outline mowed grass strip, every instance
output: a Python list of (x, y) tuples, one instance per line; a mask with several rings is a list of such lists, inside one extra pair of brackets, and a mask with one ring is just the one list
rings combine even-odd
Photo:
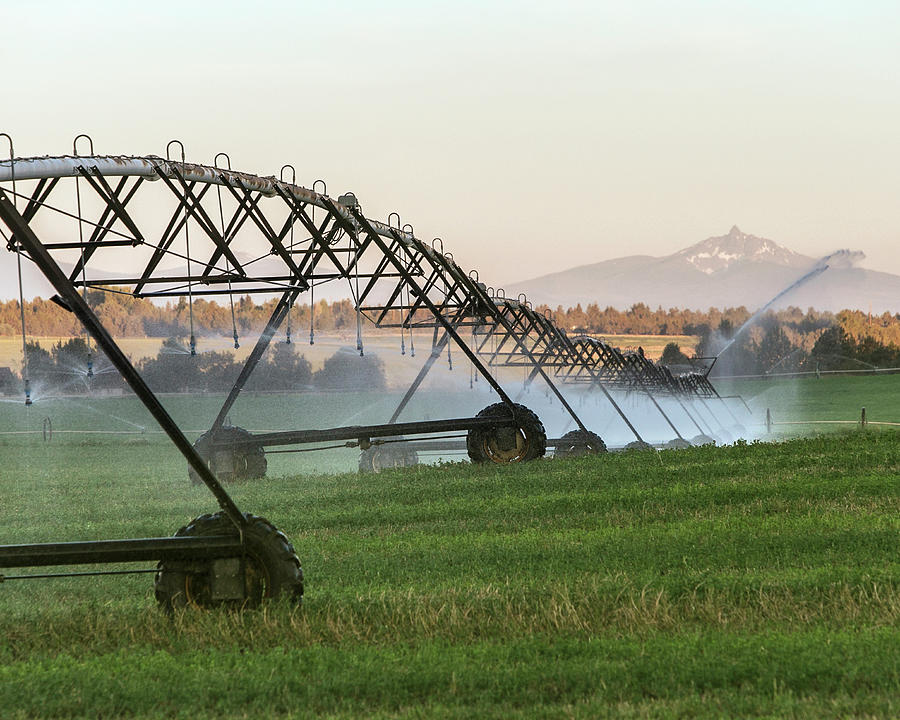
[(402, 591), (361, 594), (354, 598), (320, 598), (300, 611), (275, 604), (251, 616), (230, 613), (182, 614), (175, 618), (162, 617), (155, 609), (110, 607), (110, 603), (51, 604), (38, 614), (6, 616), (6, 658), (12, 661), (76, 652), (79, 656), (115, 652), (123, 646), (123, 629), (132, 644), (179, 654), (203, 647), (224, 650), (236, 645), (261, 650), (283, 647), (387, 645), (428, 640), (464, 644), (490, 639), (500, 642), (516, 637), (650, 637), (658, 633), (702, 632), (751, 633), (782, 627), (805, 631), (818, 630), (841, 631), (849, 627), (896, 627), (900, 618), (900, 595), (895, 584), (884, 580), (829, 581), (816, 590), (789, 581), (782, 586), (754, 587), (753, 583), (737, 583), (727, 590), (699, 586), (680, 595), (664, 588), (638, 587), (625, 576), (599, 580), (524, 589), (508, 585), (467, 587), (448, 592)]
[(149, 717), (296, 717), (315, 714), (334, 716), (427, 716), (466, 717), (627, 715), (638, 717), (668, 716), (671, 709), (692, 707), (691, 715), (746, 716), (789, 710), (794, 716), (823, 717), (840, 708), (851, 713), (885, 717), (897, 710), (900, 675), (895, 648), (900, 635), (896, 629), (881, 628), (856, 631), (773, 632), (750, 635), (683, 633), (648, 638), (599, 637), (579, 639), (539, 637), (496, 642), (367, 645), (348, 649), (325, 646), (277, 648), (255, 652), (245, 648), (192, 650), (177, 655), (135, 647), (85, 659), (67, 654), (0, 667), (0, 702), (21, 717), (110, 717), (137, 714)]
[[(275, 603), (259, 613), (189, 612), (167, 618), (153, 607), (149, 578), (7, 582), (0, 590), (0, 706), (22, 715), (98, 716), (123, 714), (204, 717), (313, 714), (391, 716), (630, 716), (791, 714), (896, 716), (900, 687), (900, 540), (897, 433), (876, 431), (785, 443), (623, 454), (498, 469), (458, 464), (397, 470), (378, 475), (291, 476), (231, 486), (241, 508), (269, 517), (292, 538), (307, 572), (307, 597), (300, 610)], [(123, 520), (132, 519), (136, 534), (167, 534), (210, 505), (208, 492), (185, 482), (183, 465), (151, 442), (130, 448), (128, 471), (103, 465), (103, 445), (71, 447), (67, 475), (5, 477), (0, 491), (14, 503), (4, 542), (83, 537), (123, 537)], [(49, 488), (74, 495), (37, 520)], [(103, 502), (82, 501), (96, 486)]]

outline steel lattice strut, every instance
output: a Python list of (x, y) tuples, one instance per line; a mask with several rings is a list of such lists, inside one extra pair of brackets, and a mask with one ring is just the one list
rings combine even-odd
[[(637, 439), (644, 440), (613, 392), (647, 396), (679, 439), (681, 432), (656, 399), (676, 400), (696, 425), (690, 406), (696, 402), (725, 404), (703, 373), (676, 376), (637, 353), (623, 353), (594, 337), (570, 336), (549, 317), (534, 310), (525, 297), (509, 298), (480, 282), (476, 271), (465, 272), (441, 246), (421, 241), (410, 228), (368, 219), (352, 192), (336, 198), (279, 179), (149, 156), (60, 156), (0, 161), (0, 187), (23, 202), (22, 220), (37, 232), (43, 249), (66, 269), (72, 288), (124, 292), (139, 298), (188, 298), (277, 293), (280, 300), (213, 425), (214, 433), (222, 427), (232, 405), (292, 306), (301, 295), (325, 283), (347, 283), (358, 312), (378, 327), (432, 330), (431, 355), (390, 421), (396, 420), (443, 348), (455, 344), (516, 416), (516, 406), (497, 376), (496, 368), (524, 368), (527, 385), (539, 379), (558, 400), (581, 431), (588, 431), (561, 389), (568, 384), (601, 392)], [(312, 441), (308, 434), (290, 431), (256, 439), (266, 445)], [(35, 260), (9, 223), (8, 249)], [(68, 206), (72, 181), (80, 187), (77, 213)], [(356, 434), (362, 444), (386, 432), (370, 428)], [(461, 418), (446, 430), (471, 429)], [(134, 268), (121, 274), (109, 271), (116, 266)]]
[[(549, 444), (558, 454), (605, 451), (604, 441), (587, 427), (565, 393), (597, 391), (641, 446), (647, 445), (621, 399), (638, 398), (660, 415), (678, 442), (686, 443), (678, 426), (686, 420), (701, 433), (724, 429), (717, 408), (734, 415), (703, 373), (676, 376), (638, 353), (623, 353), (594, 337), (570, 336), (547, 315), (535, 311), (524, 296), (512, 299), (480, 282), (477, 271), (465, 272), (439, 242), (425, 243), (407, 226), (367, 218), (352, 192), (335, 198), (280, 179), (244, 173), (225, 168), (183, 162), (152, 156), (98, 156), (78, 156), (13, 158), (12, 139), (9, 161), (0, 161), (0, 231), (16, 261), (31, 260), (55, 288), (57, 303), (72, 311), (186, 459), (193, 479), (209, 487), (223, 512), (199, 517), (172, 537), (0, 546), (0, 568), (158, 560), (154, 593), (164, 608), (225, 603), (245, 607), (277, 593), (298, 601), (304, 590), (299, 561), (288, 539), (265, 519), (240, 512), (222, 481), (265, 471), (264, 448), (338, 442), (362, 448), (366, 468), (415, 462), (415, 447), (434, 450), (465, 449), (476, 462), (518, 462), (541, 457)], [(225, 423), (231, 408), (295, 303), (325, 283), (346, 283), (357, 313), (357, 343), (362, 354), (361, 318), (381, 328), (399, 328), (412, 345), (414, 330), (431, 332), (431, 350), (393, 414), (383, 424), (254, 434)], [(185, 298), (188, 304), (194, 355), (193, 301), (201, 297), (227, 296), (232, 304), (232, 333), (238, 347), (232, 295), (274, 295), (279, 299), (209, 430), (192, 446), (91, 309), (85, 296), (88, 289), (127, 294), (136, 298)], [(454, 345), (501, 399), (474, 416), (399, 423), (402, 412), (440, 356)], [(499, 370), (514, 368), (524, 372), (523, 391), (538, 380), (559, 403), (576, 429), (549, 441), (538, 415), (512, 399)], [(31, 403), (25, 355), (26, 404)], [(22, 303), (23, 349), (27, 351)]]

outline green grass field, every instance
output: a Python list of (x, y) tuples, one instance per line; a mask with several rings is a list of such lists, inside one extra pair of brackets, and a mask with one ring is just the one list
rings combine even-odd
[[(867, 419), (876, 422), (900, 423), (900, 375), (877, 375), (843, 376), (830, 375), (817, 380), (812, 376), (797, 380), (748, 380), (715, 382), (716, 389), (723, 395), (740, 394), (753, 411), (753, 421), (757, 426), (764, 421), (768, 408), (771, 412), (777, 438), (840, 429), (840, 426), (814, 423), (841, 421), (858, 422), (862, 407), (866, 408)], [(798, 426), (777, 425), (781, 423), (802, 423)]]
[[(291, 538), (304, 565), (308, 589), (302, 609), (273, 604), (262, 611), (162, 614), (152, 599), (152, 575), (0, 583), (0, 716), (5, 717), (660, 717), (897, 717), (900, 713), (900, 435), (889, 428), (772, 443), (755, 443), (535, 462), (521, 467), (421, 466), (374, 475), (334, 474), (305, 455), (297, 465), (280, 458), (267, 479), (228, 486), (241, 509), (268, 517)], [(208, 490), (188, 484), (183, 461), (159, 435), (57, 435), (48, 443), (35, 434), (0, 435), (0, 543), (166, 535), (216, 504)], [(810, 418), (854, 414), (867, 403), (872, 415), (897, 420), (897, 381), (887, 377), (813, 381), (787, 386), (741, 385), (754, 410), (780, 398), (780, 412)], [(55, 427), (142, 424), (147, 420), (129, 397), (34, 406), (0, 402), (0, 431), (34, 430), (50, 412)], [(381, 412), (392, 400), (374, 394), (361, 398), (308, 398), (303, 408), (262, 396), (247, 398), (238, 415), (245, 426), (260, 430), (292, 420), (311, 428), (342, 420), (362, 406)], [(165, 398), (181, 423), (204, 425), (216, 399)], [(476, 400), (461, 393), (423, 396), (420, 409), (464, 410)]]

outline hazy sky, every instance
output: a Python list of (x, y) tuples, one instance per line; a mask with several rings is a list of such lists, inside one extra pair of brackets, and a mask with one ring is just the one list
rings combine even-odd
[(303, 185), (324, 177), (331, 195), (353, 189), (368, 215), (382, 220), (394, 209), (426, 240), (438, 234), (464, 267), (477, 267), (490, 282), (508, 281), (629, 254), (666, 255), (736, 225), (816, 258), (842, 246), (865, 251), (867, 267), (900, 273), (900, 3), (895, 1), (605, 2), (263, 2), (65, 2), (0, 0), (0, 60), (5, 71), (0, 100), (0, 131), (11, 133), (21, 156), (68, 153), (77, 132), (91, 133), (98, 153), (164, 154), (167, 140), (181, 138), (190, 161), (210, 163), (216, 151), (228, 151), (234, 168), (267, 175), (292, 162)]

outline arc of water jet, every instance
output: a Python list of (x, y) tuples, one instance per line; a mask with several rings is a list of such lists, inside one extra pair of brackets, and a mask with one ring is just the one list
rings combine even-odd
[(776, 295), (752, 315), (735, 333), (730, 340), (715, 357), (717, 361), (735, 342), (741, 334), (775, 303), (784, 296), (821, 274), (831, 267), (830, 262), (839, 257), (850, 261), (855, 254), (848, 250), (839, 250), (823, 258), (808, 272)]

